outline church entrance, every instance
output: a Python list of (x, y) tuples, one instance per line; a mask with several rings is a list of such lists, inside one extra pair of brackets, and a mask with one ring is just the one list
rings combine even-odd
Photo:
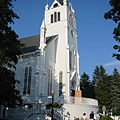
[(71, 96), (73, 96), (74, 98), (75, 94), (75, 90), (71, 89)]

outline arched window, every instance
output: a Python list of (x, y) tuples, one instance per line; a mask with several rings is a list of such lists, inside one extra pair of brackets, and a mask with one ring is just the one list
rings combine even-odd
[(51, 23), (53, 23), (53, 14), (51, 14)]
[(71, 13), (69, 16), (69, 18), (70, 24), (73, 25), (73, 17)]
[(48, 72), (48, 96), (52, 95), (51, 94), (52, 86), (52, 70), (49, 69)]
[(30, 65), (29, 69), (28, 82), (28, 88), (27, 93), (30, 94), (31, 82), (31, 77), (32, 71), (32, 67)]
[(26, 94), (27, 86), (27, 81), (28, 71), (28, 67), (25, 68), (24, 79), (24, 87), (23, 94)]
[(59, 97), (62, 93), (63, 81), (63, 73), (64, 72), (60, 71), (59, 76)]
[(54, 8), (58, 7), (58, 4), (56, 4), (58, 3), (54, 4), (53, 8), (54, 6)]
[(54, 14), (51, 14), (51, 23), (55, 22), (60, 21), (60, 12), (54, 12)]
[(69, 54), (69, 58), (70, 70), (72, 69), (72, 51), (70, 49)]
[(76, 57), (76, 53), (74, 49), (73, 52), (73, 67), (76, 68), (77, 58)]
[(54, 22), (57, 22), (57, 12), (54, 12)]
[(77, 61), (76, 52), (73, 47), (70, 51), (69, 56), (69, 58), (70, 70), (72, 70), (73, 72), (74, 68), (76, 68)]
[(71, 34), (73, 38), (73, 30), (71, 30)]
[(60, 12), (58, 12), (58, 21), (60, 21)]
[(25, 68), (24, 79), (24, 85), (23, 94), (25, 95), (26, 94), (30, 94), (31, 84), (31, 79), (32, 71), (32, 67), (30, 66), (31, 67), (27, 67)]

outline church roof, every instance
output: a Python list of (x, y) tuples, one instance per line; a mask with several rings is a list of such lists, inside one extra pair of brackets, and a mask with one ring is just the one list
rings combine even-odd
[[(23, 53), (26, 53), (33, 52), (39, 49), (40, 43), (40, 35), (36, 35), (34, 36), (28, 37), (20, 39), (21, 43), (22, 43), (26, 46), (22, 49)], [(46, 38), (46, 44), (48, 44), (58, 36), (59, 35), (52, 35), (54, 36), (50, 36)]]
[(34, 51), (38, 49), (40, 45), (39, 40), (40, 42), (40, 38), (39, 35), (35, 35), (35, 36), (28, 37), (20, 39), (21, 43), (25, 44), (25, 48), (23, 48), (23, 53), (33, 52)]

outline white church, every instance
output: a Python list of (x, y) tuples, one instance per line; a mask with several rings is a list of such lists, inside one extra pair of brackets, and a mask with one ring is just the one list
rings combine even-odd
[(42, 24), (40, 28), (40, 34), (38, 35), (20, 39), (22, 43), (26, 44), (24, 50), (23, 48), (23, 53), (19, 59), (15, 73), (16, 73), (16, 80), (20, 80), (20, 84), (16, 86), (21, 92), (23, 103), (23, 107), (18, 108), (18, 110), (12, 110), (12, 112), (8, 110), (8, 116), (13, 117), (19, 118), (22, 120), (25, 118), (30, 120), (41, 119), (42, 113), (46, 112), (45, 104), (51, 101), (51, 93), (54, 89), (54, 102), (58, 102), (60, 106), (58, 111), (54, 109), (54, 116), (57, 120), (61, 120), (65, 119), (74, 120), (75, 117), (80, 119), (84, 112), (88, 117), (91, 111), (98, 112), (98, 101), (94, 99), (84, 98), (82, 97), (82, 93), (80, 90), (79, 81), (80, 83), (79, 66), (78, 41), (77, 40), (78, 38), (76, 26), (76, 15), (71, 3), (66, 0), (54, 0), (51, 6), (47, 4), (45, 7), (44, 16)]

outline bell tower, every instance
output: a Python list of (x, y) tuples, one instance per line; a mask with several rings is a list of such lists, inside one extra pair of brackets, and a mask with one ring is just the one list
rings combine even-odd
[[(46, 40), (45, 38), (46, 43), (45, 52), (45, 63), (46, 79), (45, 77), (46, 82), (45, 85), (48, 84), (49, 84), (47, 89), (46, 87), (46, 95), (49, 95), (49, 91), (52, 89), (54, 89), (56, 98), (58, 98), (62, 95), (67, 98), (67, 97), (71, 96), (75, 96), (75, 92), (78, 88), (79, 82), (79, 59), (78, 50), (77, 37), (76, 22), (76, 18), (74, 8), (73, 10), (72, 6), (70, 2), (69, 4), (67, 0), (54, 0), (54, 1), (50, 7), (49, 6), (48, 4), (46, 5), (45, 10), (44, 22), (45, 24), (45, 32)], [(48, 77), (52, 76), (51, 77), (51, 78)], [(51, 71), (50, 73), (48, 72)]]

